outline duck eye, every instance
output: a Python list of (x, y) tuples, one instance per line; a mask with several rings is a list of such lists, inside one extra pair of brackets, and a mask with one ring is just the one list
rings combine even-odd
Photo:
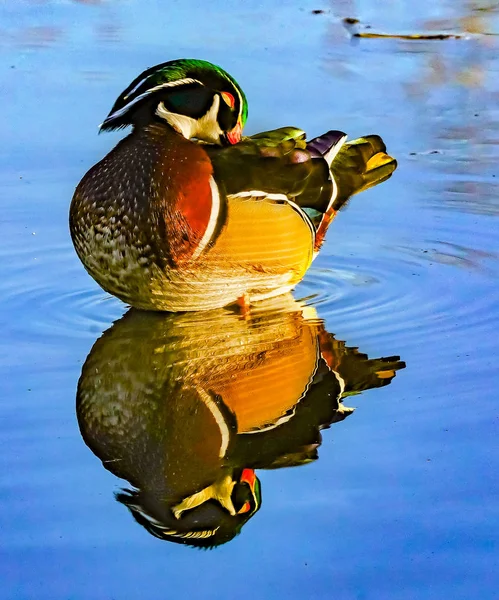
[(227, 92), (221, 92), (221, 95), (226, 104), (232, 109), (235, 105), (235, 100), (233, 95)]

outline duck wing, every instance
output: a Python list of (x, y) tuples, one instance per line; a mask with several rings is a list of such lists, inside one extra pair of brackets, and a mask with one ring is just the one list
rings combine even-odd
[(303, 214), (303, 218), (312, 225), (315, 232), (314, 250), (318, 250), (322, 243), (327, 229), (339, 208), (354, 194), (369, 188), (389, 178), (396, 167), (396, 161), (386, 153), (386, 148), (380, 136), (370, 135), (345, 144), (347, 135), (340, 131), (332, 130), (307, 142), (305, 131), (291, 127), (285, 127), (243, 138), (240, 143), (227, 147), (205, 146), (213, 165), (216, 180), (227, 196), (274, 200), (278, 199), (288, 201)]

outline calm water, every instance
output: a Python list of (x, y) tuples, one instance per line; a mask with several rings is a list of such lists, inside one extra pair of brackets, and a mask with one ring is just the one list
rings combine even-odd
[[(418, 3), (359, 1), (303, 2), (209, 2), (22, 0), (0, 3), (2, 86), (0, 320), (0, 481), (1, 597), (6, 599), (265, 598), (413, 599), (418, 598), (490, 599), (498, 597), (498, 385), (499, 47), (499, 10), (490, 2), (424, 0)], [(315, 136), (332, 127), (350, 134), (381, 133), (400, 167), (389, 182), (353, 198), (331, 227), (323, 252), (293, 296), (256, 312), (246, 321), (225, 310), (206, 316), (154, 316), (131, 312), (100, 290), (79, 265), (68, 236), (67, 213), (74, 187), (84, 172), (114, 145), (121, 134), (95, 135), (119, 91), (146, 66), (181, 56), (203, 58), (223, 65), (243, 85), (250, 102), (249, 132), (296, 124)], [(340, 20), (358, 16), (368, 31), (391, 33), (459, 33), (464, 38), (445, 41), (351, 40)], [(220, 490), (235, 480), (235, 518), (215, 500), (172, 521), (171, 510), (186, 511), (180, 499), (217, 482)], [(189, 519), (205, 523), (206, 531), (220, 524), (218, 541), (233, 540), (207, 551), (155, 538), (148, 530), (179, 542), (179, 522), (189, 529)], [(222, 394), (230, 412), (202, 396), (206, 380)], [(333, 372), (317, 365), (318, 348), (328, 355)], [(222, 447), (230, 458), (224, 465), (219, 458)], [(258, 480), (248, 492), (254, 468)], [(236, 414), (238, 431), (229, 421)]]

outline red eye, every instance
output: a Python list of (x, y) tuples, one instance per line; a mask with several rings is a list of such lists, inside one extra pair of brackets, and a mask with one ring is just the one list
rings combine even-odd
[(223, 99), (230, 108), (234, 108), (235, 104), (235, 100), (233, 95), (227, 92), (221, 92), (221, 95)]

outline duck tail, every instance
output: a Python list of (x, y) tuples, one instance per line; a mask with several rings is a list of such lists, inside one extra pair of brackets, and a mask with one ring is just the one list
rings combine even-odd
[(386, 147), (381, 137), (377, 135), (370, 135), (348, 142), (342, 146), (331, 165), (331, 171), (337, 186), (337, 194), (332, 207), (337, 210), (352, 196), (387, 180), (397, 168), (397, 161), (386, 153)]
[[(346, 135), (329, 149), (321, 153), (328, 162), (334, 184), (330, 203), (317, 228), (315, 250), (318, 251), (324, 240), (326, 231), (340, 208), (346, 204), (350, 197), (388, 179), (397, 168), (397, 161), (386, 153), (386, 147), (381, 137), (377, 135), (370, 135), (345, 143)], [(326, 148), (327, 140), (333, 140), (334, 134), (338, 134), (342, 132), (332, 131), (309, 142), (306, 147), (319, 150)]]

